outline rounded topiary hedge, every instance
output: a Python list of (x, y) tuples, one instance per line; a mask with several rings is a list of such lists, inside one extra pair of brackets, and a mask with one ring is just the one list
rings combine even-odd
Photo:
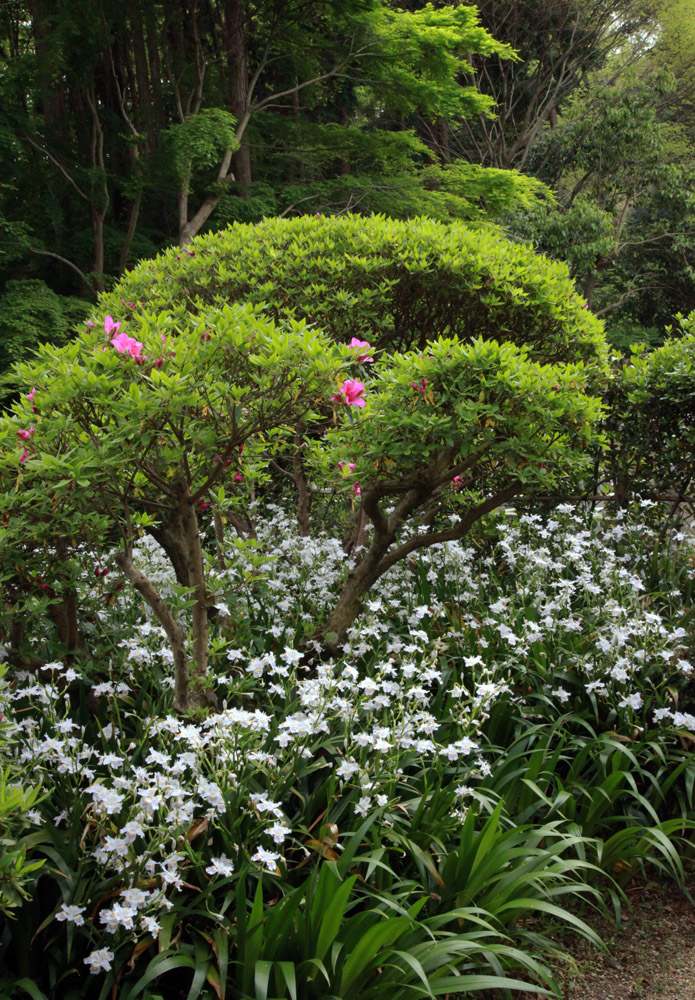
[(377, 349), (400, 350), (424, 346), (428, 340), (444, 334), (465, 340), (482, 337), (530, 345), (533, 356), (547, 363), (567, 360), (604, 361), (607, 351), (601, 323), (583, 306), (565, 265), (548, 261), (523, 245), (512, 243), (497, 233), (421, 219), (406, 222), (374, 217), (347, 216), (270, 219), (256, 225), (239, 224), (192, 241), (189, 250), (171, 249), (133, 269), (100, 303), (99, 318), (107, 313), (124, 320), (133, 309), (195, 311), (214, 302), (265, 301), (275, 317), (286, 314), (315, 323), (339, 340), (366, 339)]

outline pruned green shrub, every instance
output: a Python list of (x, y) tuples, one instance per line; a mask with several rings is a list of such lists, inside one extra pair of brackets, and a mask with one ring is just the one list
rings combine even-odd
[(258, 225), (239, 225), (195, 240), (187, 250), (172, 249), (132, 270), (101, 303), (103, 311), (121, 315), (125, 300), (133, 312), (143, 304), (149, 309), (172, 309), (180, 315), (216, 302), (247, 301), (266, 302), (273, 315), (289, 314), (316, 324), (340, 342), (361, 336), (380, 350), (424, 349), (427, 341), (443, 335), (466, 340), (483, 337), (529, 345), (535, 357), (546, 362), (581, 360), (595, 362), (606, 357), (602, 326), (577, 297), (565, 264), (553, 263), (493, 232), (475, 231), (461, 224), (448, 225), (423, 218), (404, 222), (375, 217), (269, 219)]

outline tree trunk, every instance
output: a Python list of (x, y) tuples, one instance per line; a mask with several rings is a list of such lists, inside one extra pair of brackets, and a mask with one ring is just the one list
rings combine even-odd
[(297, 426), (294, 438), (293, 474), (298, 496), (298, 502), (297, 521), (300, 537), (308, 537), (310, 533), (310, 515), (313, 499), (313, 495), (307, 485), (304, 473), (301, 450), (304, 444), (302, 434), (304, 429), (302, 424)]
[(180, 512), (176, 511), (169, 519), (158, 527), (151, 526), (147, 532), (162, 546), (172, 564), (178, 582), (185, 587), (192, 586), (188, 548), (184, 535), (184, 529), (181, 521)]
[[(245, 14), (242, 0), (228, 0), (225, 6), (224, 29), (224, 41), (230, 80), (229, 95), (230, 109), (239, 122), (243, 121), (248, 113), (248, 74), (244, 18)], [(252, 177), (250, 151), (246, 138), (242, 135), (240, 149), (235, 152), (232, 162), (232, 169), (239, 186), (242, 198), (248, 198)]]
[(180, 521), (187, 550), (191, 585), (193, 591), (194, 603), (192, 609), (192, 651), (193, 667), (195, 678), (190, 691), (190, 704), (196, 707), (214, 705), (216, 700), (213, 692), (206, 687), (209, 652), (208, 602), (203, 555), (197, 517), (193, 505), (193, 501), (186, 484), (182, 481), (179, 485), (180, 493)]
[(126, 271), (129, 253), (136, 230), (142, 197), (142, 190), (139, 190), (130, 205), (128, 227), (121, 248), (119, 260), (118, 272), (120, 278)]
[(382, 561), (394, 538), (394, 534), (381, 534), (374, 537), (371, 545), (365, 556), (351, 571), (344, 585), (338, 601), (321, 631), (322, 635), (333, 645), (343, 641), (348, 630), (362, 610), (362, 599), (383, 572)]
[(173, 654), (175, 683), (174, 690), (174, 709), (182, 715), (191, 708), (189, 665), (183, 632), (160, 595), (149, 580), (134, 566), (130, 552), (117, 552), (114, 558), (124, 574), (150, 607), (165, 630)]

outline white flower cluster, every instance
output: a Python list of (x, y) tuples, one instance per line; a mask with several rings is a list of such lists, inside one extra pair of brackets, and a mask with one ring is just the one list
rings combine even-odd
[[(258, 526), (258, 543), (250, 549), (230, 543), (224, 571), (209, 569), (211, 590), (230, 616), (250, 622), (223, 645), (215, 675), (221, 708), (202, 721), (138, 715), (135, 695), (144, 678), (159, 672), (170, 676), (170, 655), (162, 629), (137, 611), (128, 623), (102, 612), (97, 628), (117, 636), (113, 658), (94, 682), (81, 679), (75, 669), (53, 661), (37, 676), (14, 672), (18, 683), (4, 697), (6, 713), (20, 707), (15, 724), (19, 761), (41, 773), (65, 808), (51, 812), (52, 795), (29, 818), (64, 829), (74, 815), (87, 817), (82, 862), (128, 887), (99, 905), (93, 921), (116, 951), (121, 939), (156, 934), (175, 894), (190, 892), (190, 879), (234, 879), (251, 865), (275, 874), (304, 861), (310, 842), (297, 788), (301, 775), (326, 782), (329, 812), (350, 796), (349, 815), (366, 818), (376, 812), (386, 826), (402, 821), (425, 773), (450, 788), (455, 807), (445, 821), (455, 826), (465, 818), (466, 805), (490, 771), (481, 728), (500, 700), (536, 712), (539, 696), (560, 715), (577, 699), (592, 700), (631, 726), (651, 721), (695, 731), (695, 716), (677, 710), (668, 685), (693, 673), (685, 630), (673, 623), (680, 595), (649, 601), (637, 543), (649, 529), (606, 520), (587, 525), (583, 513), (568, 506), (546, 521), (532, 514), (499, 522), (499, 541), (482, 556), (473, 547), (454, 542), (420, 553), (416, 575), (408, 565), (397, 565), (377, 583), (337, 657), (316, 659), (308, 670), (306, 652), (321, 652), (297, 639), (328, 605), (348, 565), (339, 541), (328, 537), (302, 538), (277, 507)], [(76, 723), (66, 688), (76, 682), (88, 684), (110, 720), (101, 727)], [(177, 592), (168, 564), (154, 542), (144, 540), (137, 555), (150, 578), (175, 600)], [(85, 922), (83, 899), (63, 903), (54, 919), (82, 928)], [(109, 971), (115, 952), (103, 946), (84, 959), (91, 972)], [(544, 690), (531, 691), (534, 676), (548, 676)]]

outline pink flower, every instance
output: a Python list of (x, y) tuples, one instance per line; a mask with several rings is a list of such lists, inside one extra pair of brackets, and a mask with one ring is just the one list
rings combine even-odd
[(17, 433), (18, 438), (23, 441), (28, 441), (35, 434), (35, 429), (32, 424), (29, 430), (23, 429), (18, 430)]
[(23, 450), (22, 456), (20, 458), (20, 464), (24, 464), (29, 456), (29, 452), (25, 447)]
[(27, 394), (26, 398), (30, 401), (32, 402), (35, 397), (37, 393), (37, 391), (35, 387), (33, 387), (31, 391)]
[(125, 332), (121, 332), (110, 341), (120, 354), (128, 354), (136, 358), (140, 358), (143, 344), (128, 336)]
[(115, 336), (117, 335), (121, 324), (120, 322), (115, 322), (109, 314), (105, 319), (104, 325), (105, 331), (107, 335), (113, 334)]
[(355, 463), (349, 462), (345, 462), (339, 461), (338, 466), (341, 471), (347, 470), (348, 474), (352, 473), (355, 467)]
[(357, 350), (364, 348), (363, 353), (357, 354), (356, 361), (361, 362), (373, 362), (375, 358), (367, 356), (372, 347), (368, 341), (362, 341), (357, 338), (353, 337), (349, 345), (350, 348)]
[(233, 479), (233, 481), (239, 483), (243, 481), (244, 480), (244, 476), (240, 473), (239, 472), (235, 472)]
[(345, 380), (343, 384), (339, 387), (339, 392), (332, 397), (332, 401), (344, 401), (348, 406), (365, 407), (366, 401), (362, 398), (365, 388), (365, 384), (357, 380)]
[(352, 488), (353, 492), (356, 497), (360, 497), (361, 495), (361, 491), (360, 486), (358, 482), (354, 483)]
[(426, 390), (426, 380), (423, 376), (419, 385), (415, 382), (410, 383), (411, 387), (422, 394), (424, 394)]
[(455, 486), (461, 486), (463, 482), (461, 475), (457, 475), (453, 477), (452, 482)]

